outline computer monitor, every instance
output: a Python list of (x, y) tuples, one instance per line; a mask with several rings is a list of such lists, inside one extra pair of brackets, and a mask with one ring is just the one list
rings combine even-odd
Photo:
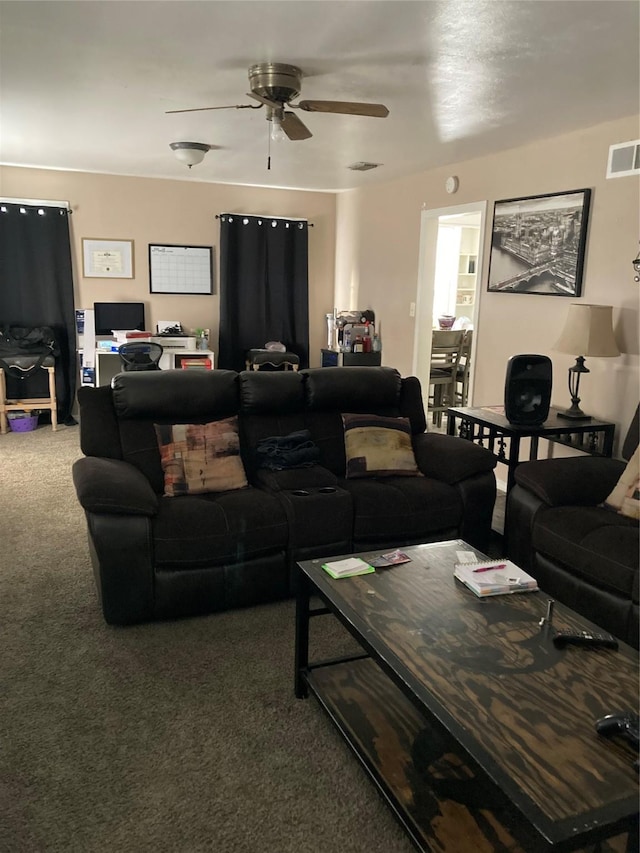
[(111, 335), (113, 330), (145, 330), (145, 314), (144, 303), (138, 302), (94, 302), (95, 335)]

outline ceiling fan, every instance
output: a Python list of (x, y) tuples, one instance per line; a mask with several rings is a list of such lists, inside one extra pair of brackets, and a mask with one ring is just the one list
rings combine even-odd
[(298, 109), (308, 112), (320, 112), (385, 118), (389, 112), (386, 105), (356, 102), (313, 100), (303, 100), (296, 103), (291, 103), (300, 93), (303, 74), (300, 68), (289, 64), (264, 62), (252, 65), (248, 70), (248, 74), (251, 91), (246, 94), (260, 103), (195, 108), (165, 111), (169, 113), (177, 113), (221, 109), (257, 109), (267, 106), (267, 120), (272, 122), (272, 130), (281, 129), (289, 140), (297, 141), (310, 138), (312, 133), (296, 114), (286, 108)]

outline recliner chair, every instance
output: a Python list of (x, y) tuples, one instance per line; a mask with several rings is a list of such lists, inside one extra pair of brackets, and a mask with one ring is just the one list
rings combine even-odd
[(575, 610), (637, 649), (640, 642), (640, 546), (639, 521), (603, 507), (639, 443), (640, 406), (638, 407), (622, 446), (621, 459), (586, 456), (545, 459), (520, 463), (515, 472), (516, 485), (508, 494), (506, 517), (506, 548), (508, 556), (536, 578), (544, 592)]

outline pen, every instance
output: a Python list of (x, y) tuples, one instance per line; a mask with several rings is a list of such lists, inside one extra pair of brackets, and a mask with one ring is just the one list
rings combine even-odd
[(506, 568), (506, 564), (499, 564), (497, 565), (488, 566), (473, 570), (473, 573), (479, 573), (494, 570), (498, 570)]

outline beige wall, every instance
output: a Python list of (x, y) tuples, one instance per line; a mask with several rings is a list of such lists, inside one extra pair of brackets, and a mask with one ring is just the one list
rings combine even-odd
[[(496, 404), (502, 401), (506, 361), (513, 353), (548, 353), (554, 364), (553, 403), (568, 406), (567, 371), (574, 358), (553, 351), (571, 300), (547, 296), (486, 293), (492, 211), (494, 200), (589, 187), (593, 190), (582, 296), (583, 301), (614, 305), (614, 326), (623, 355), (616, 359), (587, 359), (591, 373), (583, 378), (580, 390), (585, 411), (617, 422), (620, 432), (628, 424), (639, 398), (639, 285), (633, 281), (632, 259), (637, 255), (640, 230), (640, 184), (636, 178), (604, 179), (609, 144), (636, 139), (640, 133), (637, 116), (509, 151), (338, 195), (6, 167), (0, 170), (0, 196), (68, 200), (73, 207), (72, 228), (78, 307), (91, 305), (93, 301), (131, 299), (148, 303), (148, 322), (177, 318), (187, 327), (210, 326), (213, 331), (213, 349), (217, 349), (219, 297), (149, 295), (147, 251), (148, 242), (213, 245), (217, 263), (219, 230), (214, 215), (226, 211), (308, 218), (316, 226), (309, 232), (311, 365), (317, 365), (326, 334), (324, 315), (333, 308), (374, 308), (383, 337), (383, 362), (409, 375), (413, 366), (414, 320), (409, 317), (409, 302), (416, 301), (422, 208), (435, 209), (485, 200), (488, 204), (488, 229), (481, 278), (474, 405)], [(134, 281), (101, 281), (82, 278), (81, 237), (136, 240)], [(443, 183), (450, 173), (460, 177), (460, 189), (454, 196), (446, 194)]]
[[(325, 314), (333, 309), (335, 217), (335, 196), (330, 193), (301, 192), (204, 183), (113, 176), (60, 171), (5, 167), (0, 170), (0, 195), (6, 197), (69, 201), (73, 211), (71, 221), (76, 307), (91, 307), (94, 301), (115, 301), (128, 300), (145, 302), (147, 327), (155, 329), (156, 321), (178, 319), (189, 330), (199, 327), (210, 328), (212, 332), (211, 347), (217, 354), (219, 321), (219, 285), (218, 274), (219, 224), (214, 215), (224, 212), (237, 212), (309, 219), (314, 227), (309, 230), (310, 350), (312, 366), (319, 366), (320, 349), (326, 342)], [(215, 291), (214, 296), (149, 294), (148, 243), (214, 245)], [(135, 279), (89, 279), (82, 276), (82, 238), (134, 239)], [(258, 347), (266, 341), (256, 341)]]
[[(582, 293), (583, 302), (614, 305), (614, 327), (623, 355), (615, 359), (586, 359), (592, 373), (583, 377), (580, 390), (583, 410), (626, 428), (639, 401), (639, 285), (633, 279), (632, 261), (638, 252), (640, 183), (636, 177), (605, 180), (609, 144), (633, 140), (640, 136), (637, 116), (521, 148), (415, 175), (409, 178), (341, 194), (338, 200), (336, 259), (336, 294), (343, 307), (373, 307), (382, 326), (383, 363), (397, 367), (405, 375), (413, 368), (414, 321), (409, 315), (409, 303), (416, 300), (421, 211), (486, 200), (488, 225), (481, 278), (474, 405), (501, 404), (507, 358), (516, 353), (542, 353), (550, 356), (554, 367), (553, 404), (568, 406), (567, 371), (574, 358), (552, 350), (562, 328), (571, 299), (539, 295), (486, 293), (494, 200), (587, 188), (593, 189)], [(444, 184), (448, 175), (458, 175), (461, 185), (456, 195), (447, 195)]]

